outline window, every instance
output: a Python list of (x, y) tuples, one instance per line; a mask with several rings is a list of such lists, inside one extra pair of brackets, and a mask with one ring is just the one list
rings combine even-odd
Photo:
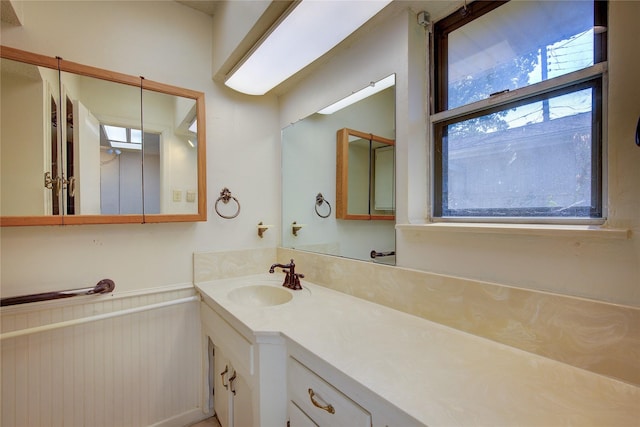
[(101, 126), (109, 146), (114, 149), (142, 150), (142, 131), (138, 129), (107, 125), (101, 125)]
[(534, 222), (563, 218), (575, 221), (603, 219), (602, 134), (603, 75), (606, 71), (606, 3), (597, 1), (490, 1), (477, 1), (435, 24), (433, 58), (435, 64), (433, 92), (434, 176), (433, 217), (453, 220), (461, 218), (491, 220), (495, 219)]

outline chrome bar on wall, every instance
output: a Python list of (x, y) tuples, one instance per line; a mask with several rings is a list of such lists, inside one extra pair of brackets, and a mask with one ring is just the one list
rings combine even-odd
[(9, 297), (0, 299), (0, 306), (7, 306), (27, 303), (44, 301), (71, 297), (81, 295), (85, 295), (102, 294), (112, 292), (115, 288), (115, 283), (110, 279), (102, 279), (92, 288), (87, 288), (67, 290), (54, 292), (50, 292), (13, 297)]
[(196, 295), (189, 297), (131, 308), (92, 316), (54, 323), (41, 326), (23, 329), (0, 334), (0, 341), (7, 339), (56, 329), (78, 325), (119, 316), (166, 307), (194, 301), (200, 301), (200, 296)]
[(370, 257), (373, 259), (380, 257), (393, 256), (395, 255), (395, 251), (383, 252), (377, 252), (376, 250), (372, 250), (370, 254)]

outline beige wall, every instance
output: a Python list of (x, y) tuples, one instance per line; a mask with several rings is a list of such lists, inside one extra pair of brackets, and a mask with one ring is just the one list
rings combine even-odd
[[(30, 78), (25, 78), (14, 75), (7, 75), (2, 77), (1, 88), (3, 102), (0, 108), (0, 132), (1, 166), (4, 176), (13, 177), (20, 173), (27, 175), (27, 179), (17, 180), (4, 179), (1, 183), (0, 192), (0, 200), (3, 215), (21, 215), (27, 212), (42, 215), (45, 211), (45, 198), (42, 183), (42, 174), (43, 166), (47, 163), (44, 149), (46, 139), (50, 138), (50, 132), (43, 123), (49, 124), (49, 120), (45, 121), (45, 108), (37, 110), (28, 110), (27, 105), (45, 105), (54, 94), (49, 94), (47, 82)], [(15, 201), (24, 201), (19, 206)], [(32, 162), (23, 161), (28, 157)], [(42, 126), (33, 126), (39, 122)]]
[[(598, 234), (481, 233), (444, 230), (432, 231), (397, 231), (397, 262), (399, 266), (437, 273), (636, 306), (640, 305), (640, 157), (640, 149), (634, 145), (634, 133), (640, 110), (640, 86), (635, 82), (640, 72), (640, 57), (631, 53), (637, 51), (636, 40), (640, 39), (640, 30), (636, 24), (640, 14), (640, 2), (612, 1), (610, 5), (609, 32), (608, 163), (608, 221), (604, 226), (631, 230), (630, 238), (610, 239)], [(397, 162), (397, 223), (418, 224), (426, 222), (429, 210), (427, 197), (429, 144), (426, 120), (425, 30), (416, 23), (415, 12), (408, 10), (392, 16), (321, 66), (315, 73), (301, 81), (281, 99), (281, 124), (289, 123), (297, 111), (313, 111), (361, 86), (361, 82), (368, 82), (385, 73), (397, 73), (397, 134), (396, 138)], [(430, 10), (432, 4), (414, 2), (415, 10)], [(434, 21), (445, 15), (443, 11), (431, 14)], [(393, 40), (394, 46), (387, 46), (388, 40)]]
[[(254, 98), (238, 95), (211, 80), (211, 58), (221, 46), (212, 43), (213, 21), (211, 17), (171, 1), (130, 1), (86, 2), (26, 1), (21, 4), (22, 27), (2, 23), (1, 44), (86, 64), (204, 92), (206, 97), (208, 221), (203, 223), (169, 224), (68, 226), (58, 227), (7, 227), (0, 229), (1, 296), (8, 296), (88, 286), (107, 276), (116, 282), (116, 292), (192, 282), (192, 254), (197, 251), (227, 250), (245, 248), (276, 247), (279, 239), (279, 227), (268, 231), (262, 240), (257, 235), (257, 223), (278, 224), (280, 212), (279, 191), (279, 130), (275, 97)], [(235, 220), (223, 220), (214, 213), (213, 203), (226, 185), (239, 200), (243, 208)]]
[[(124, 225), (6, 228), (1, 230), (2, 293), (11, 295), (83, 285), (107, 276), (115, 279), (119, 290), (192, 282), (192, 252), (277, 247), (281, 227), (270, 229), (262, 240), (256, 236), (256, 223), (280, 224), (280, 173), (279, 142), (281, 125), (299, 119), (367, 82), (396, 72), (397, 78), (398, 221), (405, 224), (424, 221), (427, 210), (428, 145), (425, 116), (426, 90), (424, 70), (425, 34), (410, 10), (391, 14), (299, 83), (281, 99), (279, 112), (275, 96), (251, 97), (238, 94), (211, 80), (211, 55), (230, 51), (228, 46), (212, 44), (214, 19), (172, 2), (23, 2), (23, 27), (2, 26), (2, 44), (21, 48), (206, 92), (207, 114), (208, 222), (191, 224)], [(635, 81), (640, 72), (640, 61), (635, 54), (639, 30), (635, 24), (640, 13), (639, 2), (611, 1), (610, 8), (608, 167), (609, 226), (632, 229), (631, 239), (607, 239), (588, 237), (455, 233), (443, 231), (425, 233), (397, 232), (398, 264), (403, 267), (626, 304), (640, 305), (640, 168), (640, 150), (632, 142), (640, 107), (640, 88)], [(220, 219), (213, 210), (213, 203), (225, 185), (241, 200), (242, 212), (234, 221)], [(417, 10), (433, 7), (430, 3), (411, 2)]]

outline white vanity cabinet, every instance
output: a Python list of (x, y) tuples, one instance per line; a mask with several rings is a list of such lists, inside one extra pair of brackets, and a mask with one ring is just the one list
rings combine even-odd
[(237, 331), (226, 321), (203, 302), (201, 308), (201, 315), (204, 333), (213, 342), (213, 371), (210, 377), (213, 381), (213, 400), (214, 408), (222, 427), (249, 427), (255, 424), (253, 419), (254, 409), (253, 403), (255, 387), (253, 375), (254, 371), (254, 344), (248, 339)]
[(290, 427), (305, 427), (309, 426), (330, 427), (389, 427), (393, 426), (416, 427), (424, 425), (369, 389), (361, 385), (347, 374), (341, 372), (321, 358), (292, 341), (288, 341), (287, 346), (288, 353), (287, 362), (287, 408)]
[(287, 418), (286, 401), (286, 347), (284, 338), (278, 333), (254, 333), (223, 310), (217, 312), (204, 301), (200, 309), (204, 338), (204, 347), (208, 348), (210, 339), (213, 346), (213, 363), (209, 363), (210, 368), (208, 389), (213, 388), (213, 407), (223, 427), (285, 427)]
[[(201, 284), (198, 288), (203, 298), (200, 308), (204, 348), (209, 358), (206, 390), (215, 389), (213, 396), (207, 395), (204, 404), (209, 407), (213, 406), (223, 427), (304, 427), (309, 426), (388, 427), (395, 426), (410, 427), (425, 426), (393, 403), (389, 396), (381, 395), (366, 385), (370, 382), (354, 364), (361, 362), (371, 367), (370, 353), (362, 353), (359, 348), (364, 342), (348, 342), (335, 336), (341, 323), (324, 312), (334, 306), (333, 294), (323, 288), (310, 286), (306, 291), (295, 293), (291, 301), (285, 304), (257, 306), (229, 298), (238, 289), (255, 287), (255, 283), (274, 282), (270, 275), (265, 279), (261, 278), (235, 278)], [(327, 322), (327, 328), (318, 329), (319, 322)], [(375, 376), (376, 371), (364, 369), (365, 376), (369, 372)], [(383, 391), (388, 384), (377, 383)]]
[[(524, 420), (535, 425), (637, 425), (638, 388), (480, 338), (304, 281), (302, 291), (295, 291), (290, 301), (277, 303), (270, 299), (276, 292), (256, 293), (268, 285), (280, 290), (280, 278), (265, 274), (211, 281), (195, 285), (202, 295), (201, 316), (205, 348), (215, 366), (208, 369), (209, 381), (216, 389), (216, 399), (203, 400), (205, 407), (211, 407), (213, 400), (225, 427), (305, 427), (309, 426), (390, 427), (424, 427), (428, 425), (513, 425)], [(555, 386), (574, 385), (579, 399), (574, 394), (552, 393)], [(541, 390), (549, 390), (554, 400), (530, 400)], [(505, 405), (493, 396), (509, 397), (509, 405)], [(236, 299), (239, 294), (253, 299)], [(476, 393), (479, 386), (487, 393)]]

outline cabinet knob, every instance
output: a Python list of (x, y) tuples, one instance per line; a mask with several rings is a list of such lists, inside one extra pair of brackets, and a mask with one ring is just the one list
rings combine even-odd
[(314, 397), (316, 396), (314, 392), (310, 387), (308, 391), (312, 404), (318, 408), (322, 409), (330, 413), (331, 414), (335, 414), (335, 410), (331, 404), (323, 405), (320, 403), (316, 401)]

